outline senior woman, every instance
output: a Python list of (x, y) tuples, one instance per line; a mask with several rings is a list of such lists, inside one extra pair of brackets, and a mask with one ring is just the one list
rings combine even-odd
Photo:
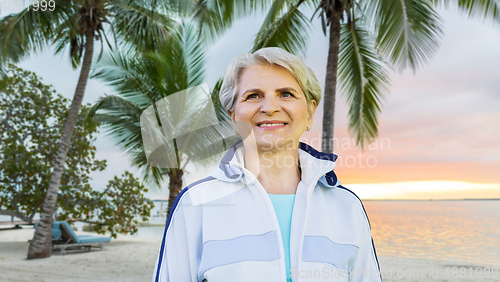
[(336, 155), (322, 153), (299, 141), (300, 136), (312, 126), (314, 113), (321, 99), (321, 90), (316, 77), (300, 58), (279, 48), (262, 48), (252, 54), (238, 55), (228, 66), (220, 92), (221, 103), (231, 116), (235, 130), (242, 138), (228, 150), (217, 169), (209, 176), (190, 185), (181, 191), (170, 212), (152, 281), (172, 282), (199, 281), (230, 282), (341, 281), (381, 281), (380, 274), (367, 216), (361, 202), (354, 193), (341, 186), (334, 172)]

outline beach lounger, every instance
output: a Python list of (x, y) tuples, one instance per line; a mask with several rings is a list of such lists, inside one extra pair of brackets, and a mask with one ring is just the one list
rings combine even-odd
[[(59, 221), (55, 221), (54, 223), (53, 221), (53, 226), (51, 231), (51, 235), (53, 244), (56, 244), (61, 242), (62, 240), (61, 236), (60, 223)], [(35, 233), (39, 223), (40, 222), (36, 222), (34, 225), (35, 231)], [(29, 243), (32, 240), (28, 240)]]
[(107, 237), (87, 235), (77, 235), (71, 227), (66, 221), (53, 221), (52, 238), (52, 245), (53, 249), (59, 249), (62, 255), (66, 254), (66, 250), (79, 250), (90, 251), (92, 247), (99, 247), (101, 251), (104, 247), (104, 245), (111, 241), (111, 238)]

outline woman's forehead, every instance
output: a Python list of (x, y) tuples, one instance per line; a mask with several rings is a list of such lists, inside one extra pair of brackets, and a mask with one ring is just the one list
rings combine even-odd
[(273, 65), (269, 66), (255, 65), (257, 66), (250, 66), (243, 71), (240, 78), (239, 89), (240, 94), (253, 89), (254, 91), (265, 90), (262, 88), (271, 88), (275, 90), (280, 90), (288, 88), (288, 91), (292, 89), (300, 93), (302, 92), (299, 84), (295, 77), (286, 69), (280, 66)]
[(246, 76), (253, 75), (251, 76), (260, 75), (266, 75), (273, 74), (277, 76), (291, 77), (294, 78), (294, 77), (291, 72), (287, 69), (281, 66), (277, 65), (251, 65), (242, 70), (241, 77)]

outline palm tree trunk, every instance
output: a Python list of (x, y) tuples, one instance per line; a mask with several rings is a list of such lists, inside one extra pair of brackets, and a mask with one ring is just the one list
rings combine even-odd
[(51, 233), (52, 225), (52, 219), (56, 206), (56, 202), (62, 174), (64, 170), (65, 162), (70, 145), (72, 135), (77, 121), (90, 71), (92, 61), (94, 42), (94, 34), (90, 30), (86, 35), (86, 40), (85, 51), (80, 75), (71, 106), (68, 117), (65, 123), (58, 153), (54, 163), (54, 167), (48, 189), (47, 195), (45, 199), (43, 209), (40, 216), (40, 221), (34, 236), (33, 240), (31, 240), (28, 252), (27, 259), (43, 258), (51, 256), (52, 246)]
[(329, 47), (325, 82), (324, 93), (323, 126), (322, 124), (322, 152), (327, 153), (333, 153), (334, 121), (336, 95), (337, 73), (340, 38), (340, 22), (342, 10), (332, 13), (331, 24), (329, 28)]
[(168, 221), (169, 214), (175, 200), (181, 191), (182, 189), (182, 182), (183, 170), (181, 169), (170, 169), (171, 173), (169, 173), (169, 196), (167, 214), (167, 219)]

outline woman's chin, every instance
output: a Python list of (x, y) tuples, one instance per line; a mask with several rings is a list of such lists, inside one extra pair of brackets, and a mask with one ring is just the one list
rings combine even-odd
[(286, 137), (279, 135), (271, 134), (267, 134), (262, 136), (257, 136), (256, 141), (257, 148), (260, 150), (267, 151), (285, 150), (296, 149), (298, 148), (298, 139), (290, 137)]

